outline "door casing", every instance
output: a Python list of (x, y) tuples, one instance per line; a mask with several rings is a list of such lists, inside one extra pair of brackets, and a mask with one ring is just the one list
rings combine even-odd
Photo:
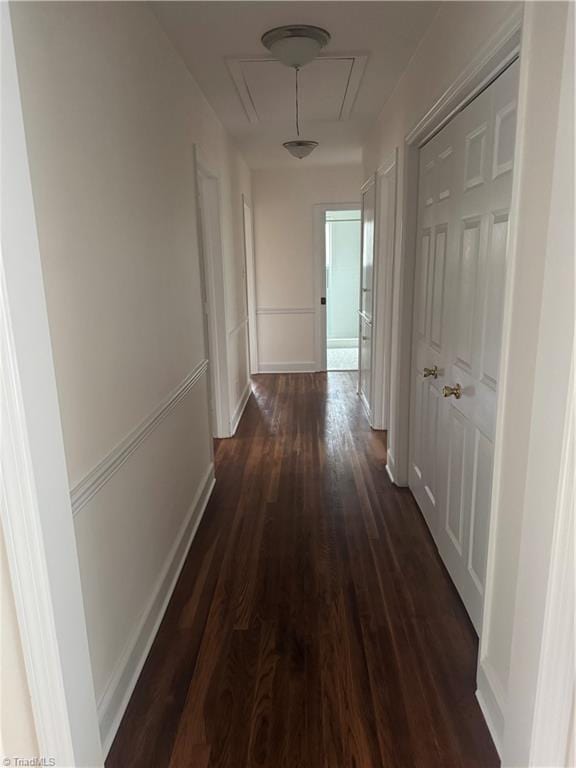
[(248, 333), (249, 355), (250, 373), (256, 375), (259, 371), (258, 335), (256, 310), (257, 306), (256, 289), (256, 273), (253, 216), (252, 215), (252, 207), (243, 193), (242, 200), (245, 269), (246, 297), (246, 302), (248, 322)]
[(374, 303), (372, 329), (372, 425), (374, 429), (388, 430), (390, 422), (393, 299), (393, 286), (395, 263), (394, 259), (396, 227), (397, 191), (397, 150), (393, 151), (379, 167), (376, 173), (375, 251), (374, 256)]
[[(213, 437), (229, 437), (231, 432), (230, 398), (228, 388), (227, 333), (222, 246), (221, 205), (221, 194), (219, 177), (207, 164), (202, 157), (198, 146), (194, 144), (197, 192), (197, 230), (205, 306), (203, 308), (206, 354), (209, 361), (209, 390)], [(214, 242), (208, 243), (209, 237), (213, 238)], [(209, 235), (207, 230), (209, 226), (212, 230)]]

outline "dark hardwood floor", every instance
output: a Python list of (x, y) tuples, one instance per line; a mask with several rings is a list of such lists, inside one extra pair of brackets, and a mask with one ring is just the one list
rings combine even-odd
[(355, 377), (348, 373), (264, 375), (253, 378), (253, 392), (235, 437), (216, 443), (216, 486), (164, 619), (107, 760), (107, 768), (466, 768), (497, 766), (499, 761), (474, 696), (477, 638), (438, 555), (409, 490), (395, 488), (387, 478), (384, 434), (369, 429), (355, 391)]

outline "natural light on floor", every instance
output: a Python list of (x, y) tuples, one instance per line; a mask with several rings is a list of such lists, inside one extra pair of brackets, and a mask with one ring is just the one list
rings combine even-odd
[(348, 348), (327, 348), (327, 370), (358, 370), (358, 347), (350, 347)]

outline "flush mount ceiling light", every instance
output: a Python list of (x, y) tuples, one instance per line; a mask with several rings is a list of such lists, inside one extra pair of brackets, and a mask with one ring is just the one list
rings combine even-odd
[(318, 142), (306, 140), (294, 140), (283, 143), (283, 145), (290, 154), (298, 159), (302, 159), (306, 157), (318, 146)]
[(306, 25), (289, 25), (271, 29), (262, 36), (261, 42), (272, 54), (275, 58), (287, 66), (297, 69), (304, 66), (317, 57), (321, 49), (325, 47), (330, 40), (330, 34), (322, 28)]

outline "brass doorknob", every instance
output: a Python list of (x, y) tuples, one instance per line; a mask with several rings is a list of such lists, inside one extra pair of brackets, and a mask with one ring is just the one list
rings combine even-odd
[(433, 377), (435, 380), (438, 376), (438, 366), (434, 366), (430, 368), (424, 367), (423, 372), (423, 376), (424, 378)]
[(442, 391), (445, 398), (448, 397), (453, 396), (457, 399), (460, 399), (462, 395), (462, 390), (461, 386), (458, 382), (455, 386), (444, 386)]

